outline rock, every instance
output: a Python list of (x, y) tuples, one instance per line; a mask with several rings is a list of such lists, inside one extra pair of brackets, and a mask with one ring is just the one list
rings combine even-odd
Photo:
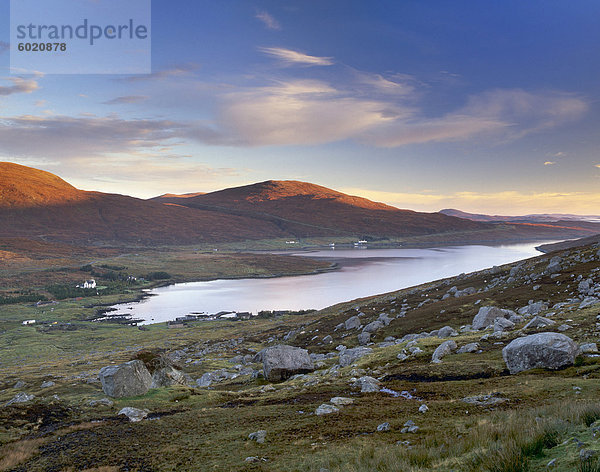
[(536, 316), (530, 320), (524, 327), (524, 329), (536, 329), (543, 328), (551, 326), (555, 324), (555, 321), (552, 320), (541, 316)]
[(412, 420), (408, 420), (404, 425), (404, 426), (401, 431), (401, 433), (416, 433), (419, 429)]
[(589, 307), (597, 304), (600, 303), (600, 299), (599, 299), (595, 297), (587, 297), (580, 303), (579, 308), (581, 309)]
[(457, 354), (470, 353), (471, 353), (475, 352), (479, 350), (479, 346), (478, 343), (472, 342), (474, 343), (469, 343), (465, 345), (458, 349)]
[(558, 273), (562, 271), (562, 267), (561, 264), (562, 260), (563, 259), (558, 256), (554, 256), (550, 261), (545, 271), (548, 274), (554, 274)]
[(99, 377), (105, 394), (111, 397), (125, 397), (141, 395), (145, 394), (149, 389), (152, 382), (152, 377), (142, 361), (138, 360), (133, 360), (120, 365), (103, 367), (100, 371)]
[(371, 334), (368, 332), (364, 332), (364, 331), (358, 335), (358, 341), (359, 345), (363, 346), (369, 343), (370, 342)]
[(13, 385), (13, 389), (21, 389), (25, 387), (26, 385), (26, 383), (24, 381), (20, 380)]
[(359, 317), (357, 316), (352, 316), (351, 318), (347, 319), (344, 323), (345, 328), (346, 330), (355, 329), (359, 328), (361, 326), (361, 322)]
[(17, 394), (5, 404), (7, 406), (18, 403), (25, 403), (30, 401), (34, 399), (36, 395), (29, 394), (22, 392)]
[(384, 327), (384, 324), (380, 321), (376, 320), (366, 325), (363, 329), (363, 333), (373, 333), (380, 329)]
[(388, 317), (389, 316), (385, 313), (379, 314), (378, 321), (382, 322), (385, 326), (387, 326), (391, 323), (392, 319)]
[(339, 409), (335, 406), (326, 403), (321, 405), (316, 409), (315, 414), (318, 416), (320, 416), (339, 412)]
[(532, 303), (526, 306), (519, 309), (518, 314), (528, 316), (526, 315), (534, 316), (543, 311), (548, 309), (548, 304), (539, 300), (538, 302)]
[(232, 372), (229, 372), (224, 369), (220, 369), (220, 370), (209, 372), (202, 375), (196, 382), (196, 386), (201, 387), (208, 387), (213, 383), (237, 378), (240, 374)]
[(103, 399), (95, 400), (91, 400), (87, 403), (90, 407), (103, 406), (111, 407), (115, 404), (114, 403), (113, 401), (107, 398), (101, 398)]
[(458, 335), (458, 332), (451, 327), (449, 326), (443, 326), (445, 327), (439, 329), (436, 335), (440, 338), (444, 338)]
[(434, 352), (432, 356), (432, 362), (437, 363), (441, 362), (442, 358), (456, 350), (457, 346), (456, 342), (452, 340), (448, 340), (439, 345)]
[(386, 432), (390, 430), (390, 426), (389, 422), (385, 422), (377, 426), (377, 431), (380, 432)]
[(510, 318), (510, 316), (516, 314), (510, 310), (506, 310), (491, 306), (486, 306), (480, 308), (477, 314), (474, 318), (472, 324), (472, 330), (481, 330), (493, 325), (495, 318)]
[(260, 462), (260, 458), (255, 456), (248, 456), (250, 457), (246, 457), (244, 461), (248, 463), (253, 463)]
[(341, 352), (339, 358), (339, 364), (343, 367), (350, 365), (359, 359), (363, 357), (372, 353), (373, 352), (371, 348), (361, 347), (350, 349), (346, 349)]
[(260, 444), (264, 443), (266, 438), (267, 432), (266, 430), (260, 430), (249, 434), (248, 439), (255, 441)]
[(52, 387), (56, 385), (55, 382), (51, 381), (44, 381), (40, 386), (40, 388), (48, 388)]
[(508, 331), (514, 329), (515, 325), (513, 322), (508, 319), (499, 317), (494, 320), (493, 328), (494, 332), (504, 331)]
[(272, 381), (285, 380), (293, 375), (307, 373), (314, 370), (314, 365), (308, 354), (307, 350), (296, 347), (284, 345), (280, 345), (266, 348), (263, 353), (263, 370), (266, 379)]
[(131, 422), (138, 422), (142, 420), (148, 416), (148, 410), (142, 410), (137, 408), (129, 407), (125, 407), (119, 411), (118, 415), (124, 415), (128, 417)]
[(152, 382), (149, 388), (156, 388), (167, 387), (175, 385), (181, 385), (188, 386), (194, 384), (190, 376), (171, 366), (167, 366), (156, 370), (152, 376)]
[(362, 393), (379, 392), (380, 390), (380, 382), (376, 379), (372, 377), (368, 376), (362, 376), (353, 383), (356, 388), (360, 388)]
[(401, 352), (397, 355), (397, 359), (401, 361), (403, 361), (409, 358), (409, 356), (403, 352)]
[(585, 353), (596, 353), (598, 352), (598, 348), (596, 343), (588, 343), (580, 345), (580, 352)]
[(540, 333), (518, 338), (509, 343), (502, 351), (503, 358), (511, 374), (535, 368), (539, 368), (558, 369), (573, 364), (580, 349), (577, 345), (571, 338), (559, 333), (546, 332), (548, 333)]
[(596, 456), (598, 453), (597, 451), (586, 449), (581, 449), (579, 453), (580, 459), (582, 461), (588, 461)]
[(426, 404), (421, 404), (418, 410), (421, 413), (426, 413), (429, 409)]
[(557, 329), (558, 331), (563, 332), (568, 330), (572, 328), (570, 325), (566, 324), (561, 324)]
[(323, 343), (325, 344), (329, 344), (333, 343), (333, 339), (331, 335), (328, 335), (323, 338)]
[(345, 397), (333, 397), (329, 402), (337, 406), (344, 406), (349, 405), (354, 403), (354, 399)]
[(491, 394), (471, 396), (463, 398), (462, 401), (466, 403), (481, 406), (489, 406), (499, 404), (509, 400), (500, 396), (501, 394), (497, 392)]

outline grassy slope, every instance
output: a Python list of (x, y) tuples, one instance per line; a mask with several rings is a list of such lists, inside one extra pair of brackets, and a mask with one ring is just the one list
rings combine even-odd
[[(274, 390), (264, 390), (264, 382), (243, 377), (204, 389), (177, 387), (154, 390), (142, 397), (116, 400), (114, 407), (89, 407), (86, 401), (104, 397), (96, 377), (99, 369), (109, 363), (126, 361), (142, 348), (185, 349), (188, 357), (201, 362), (184, 364), (184, 370), (196, 378), (205, 372), (224, 367), (232, 368), (227, 359), (279, 341), (290, 329), (303, 328), (291, 342), (315, 352), (328, 352), (339, 343), (354, 347), (357, 333), (332, 328), (359, 310), (367, 314), (363, 323), (383, 312), (396, 314), (404, 300), (412, 307), (405, 318), (396, 319), (374, 338), (378, 343), (382, 338), (470, 323), (480, 305), (493, 304), (515, 310), (531, 299), (562, 303), (577, 285), (573, 277), (598, 273), (597, 247), (580, 250), (583, 256), (594, 255), (593, 262), (576, 262), (557, 278), (543, 276), (533, 285), (499, 283), (497, 287), (474, 295), (416, 306), (427, 298), (438, 298), (452, 286), (484, 288), (493, 278), (506, 276), (511, 266), (480, 272), (393, 293), (338, 305), (314, 314), (243, 322), (197, 323), (185, 330), (168, 330), (162, 325), (152, 326), (148, 332), (128, 327), (78, 323), (75, 331), (44, 331), (10, 322), (3, 323), (0, 339), (2, 389), (0, 403), (9, 400), (18, 391), (11, 387), (20, 379), (28, 384), (23, 390), (38, 396), (33, 404), (5, 407), (0, 411), (0, 468), (13, 471), (81, 470), (99, 466), (114, 467), (106, 470), (208, 470), (317, 471), (323, 466), (332, 471), (461, 470), (544, 470), (546, 462), (557, 458), (555, 471), (579, 470), (579, 449), (572, 436), (583, 442), (586, 449), (600, 450), (589, 424), (600, 417), (600, 361), (596, 358), (582, 358), (575, 366), (556, 372), (539, 370), (508, 376), (501, 357), (501, 348), (521, 332), (513, 332), (505, 339), (480, 342), (482, 354), (449, 355), (438, 366), (428, 361), (440, 338), (426, 338), (417, 343), (425, 353), (402, 363), (395, 358), (404, 346), (374, 347), (375, 353), (340, 371), (340, 376), (316, 374), (308, 379), (292, 380), (274, 385)], [(566, 333), (580, 343), (597, 341), (596, 318), (598, 307), (579, 310), (575, 303), (558, 310), (553, 320), (573, 326)], [(408, 390), (431, 408), (425, 415), (417, 412), (420, 402), (378, 393), (361, 394), (349, 384), (352, 377), (364, 373), (380, 378), (384, 386), (397, 391)], [(157, 420), (131, 424), (115, 414), (124, 406), (144, 407), (163, 416)], [(352, 397), (356, 402), (333, 415), (318, 417), (312, 414), (320, 404), (337, 395)], [(493, 407), (469, 406), (460, 400), (467, 395), (486, 394), (499, 391), (509, 401)], [(549, 255), (527, 261), (526, 273), (540, 273), (548, 265)], [(248, 433), (266, 428), (267, 440), (263, 445), (247, 440)], [(402, 425), (411, 418), (421, 428), (417, 434), (401, 434)], [(454, 338), (459, 345), (479, 340), (482, 333), (466, 333)], [(69, 313), (76, 319), (77, 307), (60, 303), (65, 320)], [(391, 432), (377, 433), (376, 426), (386, 420), (391, 426)], [(51, 377), (57, 384), (42, 391), (40, 381)], [(322, 345), (323, 335), (332, 333), (334, 344)], [(235, 346), (217, 343), (241, 338), (245, 341)], [(248, 455), (266, 459), (257, 463), (243, 462)], [(204, 355), (197, 352), (211, 345), (216, 351)], [(562, 257), (572, 261), (579, 255), (574, 251)], [(29, 315), (25, 306), (15, 320)], [(327, 368), (336, 360), (326, 360)]]

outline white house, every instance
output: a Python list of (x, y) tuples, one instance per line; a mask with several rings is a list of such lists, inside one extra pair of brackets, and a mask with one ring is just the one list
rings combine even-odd
[(86, 281), (82, 284), (77, 285), (77, 288), (91, 289), (96, 288), (96, 281), (93, 279), (91, 279)]

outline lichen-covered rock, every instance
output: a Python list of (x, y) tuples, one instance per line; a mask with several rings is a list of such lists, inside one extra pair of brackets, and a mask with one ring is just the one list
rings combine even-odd
[(182, 372), (183, 371), (178, 370), (171, 366), (166, 366), (155, 371), (152, 377), (152, 382), (150, 388), (155, 388), (166, 387), (176, 385), (192, 385), (193, 381), (189, 375)]
[(359, 347), (351, 349), (346, 349), (341, 352), (339, 358), (339, 364), (343, 367), (350, 365), (359, 359), (367, 355), (372, 353), (372, 349), (365, 347)]
[(442, 358), (456, 350), (457, 346), (456, 342), (453, 340), (448, 340), (439, 345), (434, 352), (432, 356), (432, 362), (437, 363), (441, 362)]
[(558, 333), (547, 332), (549, 333), (540, 333), (518, 338), (509, 343), (502, 351), (503, 358), (511, 374), (513, 374), (535, 368), (559, 369), (573, 364), (575, 359), (579, 352), (579, 347), (572, 339), (565, 335)]
[(266, 379), (273, 381), (285, 380), (294, 375), (307, 373), (314, 370), (314, 365), (306, 349), (284, 345), (279, 345), (265, 349), (262, 356), (263, 362), (263, 370)]
[(148, 416), (148, 410), (143, 410), (136, 408), (130, 407), (126, 407), (121, 409), (118, 414), (127, 416), (131, 422), (138, 422), (142, 420)]
[(364, 332), (364, 331), (358, 335), (358, 341), (359, 345), (363, 346), (369, 343), (371, 338), (371, 334), (368, 332)]
[(355, 315), (351, 317), (344, 322), (344, 325), (346, 330), (355, 329), (361, 326), (361, 322), (359, 317)]
[(104, 393), (111, 397), (125, 397), (141, 395), (145, 394), (149, 389), (152, 382), (152, 377), (142, 361), (138, 360), (133, 360), (120, 365), (111, 366), (107, 366), (101, 369), (99, 376)]
[(481, 330), (489, 327), (493, 325), (496, 318), (505, 318), (507, 319), (516, 314), (510, 310), (501, 309), (496, 307), (490, 306), (480, 308), (477, 314), (474, 318), (472, 324), (472, 330)]

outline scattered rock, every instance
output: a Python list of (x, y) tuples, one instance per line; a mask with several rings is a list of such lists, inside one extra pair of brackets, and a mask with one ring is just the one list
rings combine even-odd
[(368, 376), (362, 376), (354, 382), (353, 387), (360, 388), (362, 393), (379, 392), (380, 390), (380, 382), (376, 379), (372, 377)]
[(345, 321), (344, 324), (346, 330), (355, 329), (359, 328), (361, 325), (361, 321), (359, 317), (355, 315)]
[(328, 335), (323, 338), (323, 343), (325, 344), (329, 344), (333, 343), (333, 339), (331, 335)]
[(596, 353), (598, 352), (598, 348), (596, 343), (588, 343), (580, 345), (580, 351), (583, 353)]
[(472, 330), (481, 330), (489, 327), (493, 325), (496, 318), (509, 318), (516, 313), (510, 310), (501, 309), (493, 306), (486, 306), (480, 308), (477, 314), (474, 318), (472, 324)]
[(118, 415), (124, 415), (128, 417), (131, 422), (138, 422), (142, 420), (148, 416), (148, 410), (142, 410), (137, 408), (129, 407), (125, 407), (119, 411)]
[(377, 426), (377, 431), (380, 432), (386, 432), (390, 430), (390, 426), (389, 422), (385, 422)]
[(555, 321), (551, 320), (551, 319), (540, 316), (536, 316), (530, 320), (524, 327), (524, 329), (538, 329), (547, 327), (551, 326), (555, 324)]
[(328, 404), (324, 403), (317, 408), (315, 412), (316, 415), (319, 416), (335, 413), (339, 413), (339, 409), (335, 406)]
[(44, 381), (40, 386), (40, 388), (48, 388), (52, 387), (56, 385), (55, 382), (51, 381)]
[(361, 347), (350, 349), (346, 349), (341, 352), (339, 358), (339, 364), (343, 367), (350, 365), (359, 359), (373, 352), (371, 348)]
[(307, 373), (314, 370), (314, 365), (306, 349), (284, 345), (279, 345), (264, 349), (262, 357), (264, 374), (266, 379), (273, 381), (285, 380), (293, 375)]
[(95, 400), (91, 400), (87, 403), (90, 407), (103, 406), (111, 407), (115, 404), (114, 403), (113, 401), (107, 398), (101, 398), (103, 399)]
[(443, 326), (445, 327), (439, 329), (436, 335), (440, 338), (444, 338), (458, 335), (458, 332), (451, 327), (449, 326)]
[(368, 332), (363, 331), (363, 332), (358, 335), (358, 341), (359, 345), (363, 346), (369, 343), (371, 338), (371, 334)]
[(380, 321), (376, 320), (366, 325), (363, 329), (363, 333), (373, 333), (380, 329), (384, 327), (384, 324)]
[(175, 385), (192, 385), (193, 381), (189, 375), (182, 372), (183, 371), (178, 370), (171, 366), (167, 366), (156, 370), (152, 376), (152, 382), (149, 388), (154, 388), (167, 387)]
[(345, 406), (354, 403), (354, 399), (345, 397), (333, 397), (329, 402), (337, 406)]
[(264, 443), (266, 438), (267, 432), (266, 430), (260, 430), (249, 434), (248, 439), (255, 441), (260, 444)]
[(572, 339), (562, 334), (558, 333), (546, 332), (548, 333), (540, 333), (518, 338), (509, 343), (502, 351), (503, 358), (511, 374), (535, 368), (539, 368), (558, 369), (573, 364), (576, 357), (579, 351), (579, 347), (574, 343)]
[(507, 331), (514, 329), (515, 325), (515, 323), (514, 323), (508, 319), (499, 317), (494, 320), (493, 327), (494, 332)]
[(141, 395), (145, 394), (149, 389), (152, 382), (152, 377), (142, 361), (138, 360), (133, 360), (120, 365), (103, 367), (100, 371), (99, 376), (104, 393), (111, 397), (125, 397)]
[(478, 343), (474, 342), (473, 343), (469, 343), (463, 346), (457, 350), (457, 354), (470, 353), (476, 352), (480, 349)]
[(466, 403), (481, 406), (489, 406), (499, 404), (510, 400), (503, 398), (499, 392), (496, 392), (491, 394), (471, 396), (463, 398), (462, 401)]
[(595, 297), (588, 297), (584, 299), (584, 300), (579, 306), (580, 309), (586, 308), (597, 304), (600, 303), (600, 299), (599, 299)]
[(429, 409), (426, 404), (421, 404), (418, 410), (421, 413), (426, 413)]
[(412, 420), (408, 420), (404, 425), (404, 426), (401, 431), (401, 433), (416, 433), (419, 429)]
[(439, 345), (434, 352), (432, 356), (432, 362), (437, 363), (441, 362), (441, 359), (447, 355), (451, 354), (452, 352), (456, 350), (457, 346), (456, 342), (453, 340), (448, 340)]
[(18, 403), (25, 403), (30, 401), (34, 399), (36, 395), (29, 394), (22, 392), (17, 394), (5, 404), (7, 406)]
[(24, 381), (20, 380), (13, 385), (13, 389), (21, 389), (25, 387), (26, 385), (26, 383)]

